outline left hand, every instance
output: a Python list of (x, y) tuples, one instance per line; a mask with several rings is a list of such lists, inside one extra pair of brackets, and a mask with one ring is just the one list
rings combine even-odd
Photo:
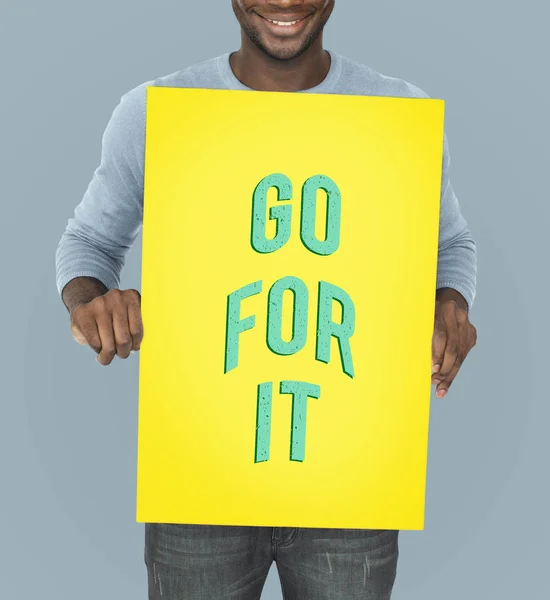
[(467, 304), (463, 296), (453, 289), (445, 288), (439, 290), (436, 296), (435, 317), (432, 345), (432, 384), (436, 384), (436, 396), (441, 398), (445, 396), (470, 350), (477, 344), (477, 330), (469, 321)]

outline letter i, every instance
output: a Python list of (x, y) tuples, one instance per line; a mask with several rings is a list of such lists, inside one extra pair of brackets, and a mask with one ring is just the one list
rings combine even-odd
[(258, 384), (257, 405), (256, 440), (255, 451), (255, 463), (269, 461), (271, 424), (272, 402), (272, 382)]

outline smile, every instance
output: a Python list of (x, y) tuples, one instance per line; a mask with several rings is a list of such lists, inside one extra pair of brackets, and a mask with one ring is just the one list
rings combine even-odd
[(295, 35), (299, 32), (306, 26), (310, 19), (311, 15), (296, 19), (290, 20), (281, 20), (268, 18), (258, 14), (263, 22), (272, 33), (278, 36), (284, 36)]
[(300, 19), (292, 21), (278, 21), (266, 18), (266, 20), (277, 25), (284, 26), (288, 27), (294, 25), (299, 22), (303, 20), (304, 19)]

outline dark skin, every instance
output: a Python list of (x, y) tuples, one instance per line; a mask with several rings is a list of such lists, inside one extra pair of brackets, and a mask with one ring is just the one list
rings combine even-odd
[(440, 288), (436, 293), (434, 328), (432, 340), (432, 383), (436, 385), (436, 396), (442, 398), (446, 395), (458, 372), (470, 351), (477, 344), (477, 330), (469, 320), (468, 307), (466, 300), (459, 292), (451, 288)]
[[(241, 26), (241, 48), (230, 56), (231, 66), (237, 78), (245, 85), (255, 90), (292, 92), (312, 88), (322, 82), (330, 69), (330, 55), (322, 48), (323, 29), (334, 8), (335, 0), (232, 0), (232, 7)], [(141, 297), (137, 290), (108, 290), (99, 280), (89, 277), (78, 277), (69, 282), (63, 290), (63, 300), (69, 311), (73, 336), (79, 343), (90, 346), (96, 353), (98, 362), (103, 365), (109, 365), (116, 356), (127, 358), (131, 351), (139, 351), (144, 335), (140, 306)], [(432, 344), (432, 383), (436, 385), (436, 395), (441, 398), (445, 396), (470, 351), (477, 342), (477, 330), (469, 321), (467, 301), (459, 292), (450, 288), (440, 288), (436, 293), (434, 325)]]
[[(323, 49), (322, 42), (323, 29), (334, 8), (334, 0), (312, 0), (308, 1), (286, 0), (232, 0), (233, 9), (241, 27), (241, 48), (231, 56), (231, 66), (237, 78), (244, 84), (253, 89), (268, 91), (297, 91), (311, 88), (321, 83), (328, 73), (330, 66), (330, 55)], [(292, 27), (286, 28), (271, 24), (268, 19), (291, 22), (301, 18), (297, 31)]]

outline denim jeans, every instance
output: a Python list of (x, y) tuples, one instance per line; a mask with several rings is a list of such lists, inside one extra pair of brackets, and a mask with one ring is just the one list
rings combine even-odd
[(398, 531), (337, 529), (155, 524), (145, 524), (145, 563), (147, 567), (149, 600), (259, 600), (273, 560), (277, 565), (284, 600), (390, 600), (396, 573), (398, 554)]

